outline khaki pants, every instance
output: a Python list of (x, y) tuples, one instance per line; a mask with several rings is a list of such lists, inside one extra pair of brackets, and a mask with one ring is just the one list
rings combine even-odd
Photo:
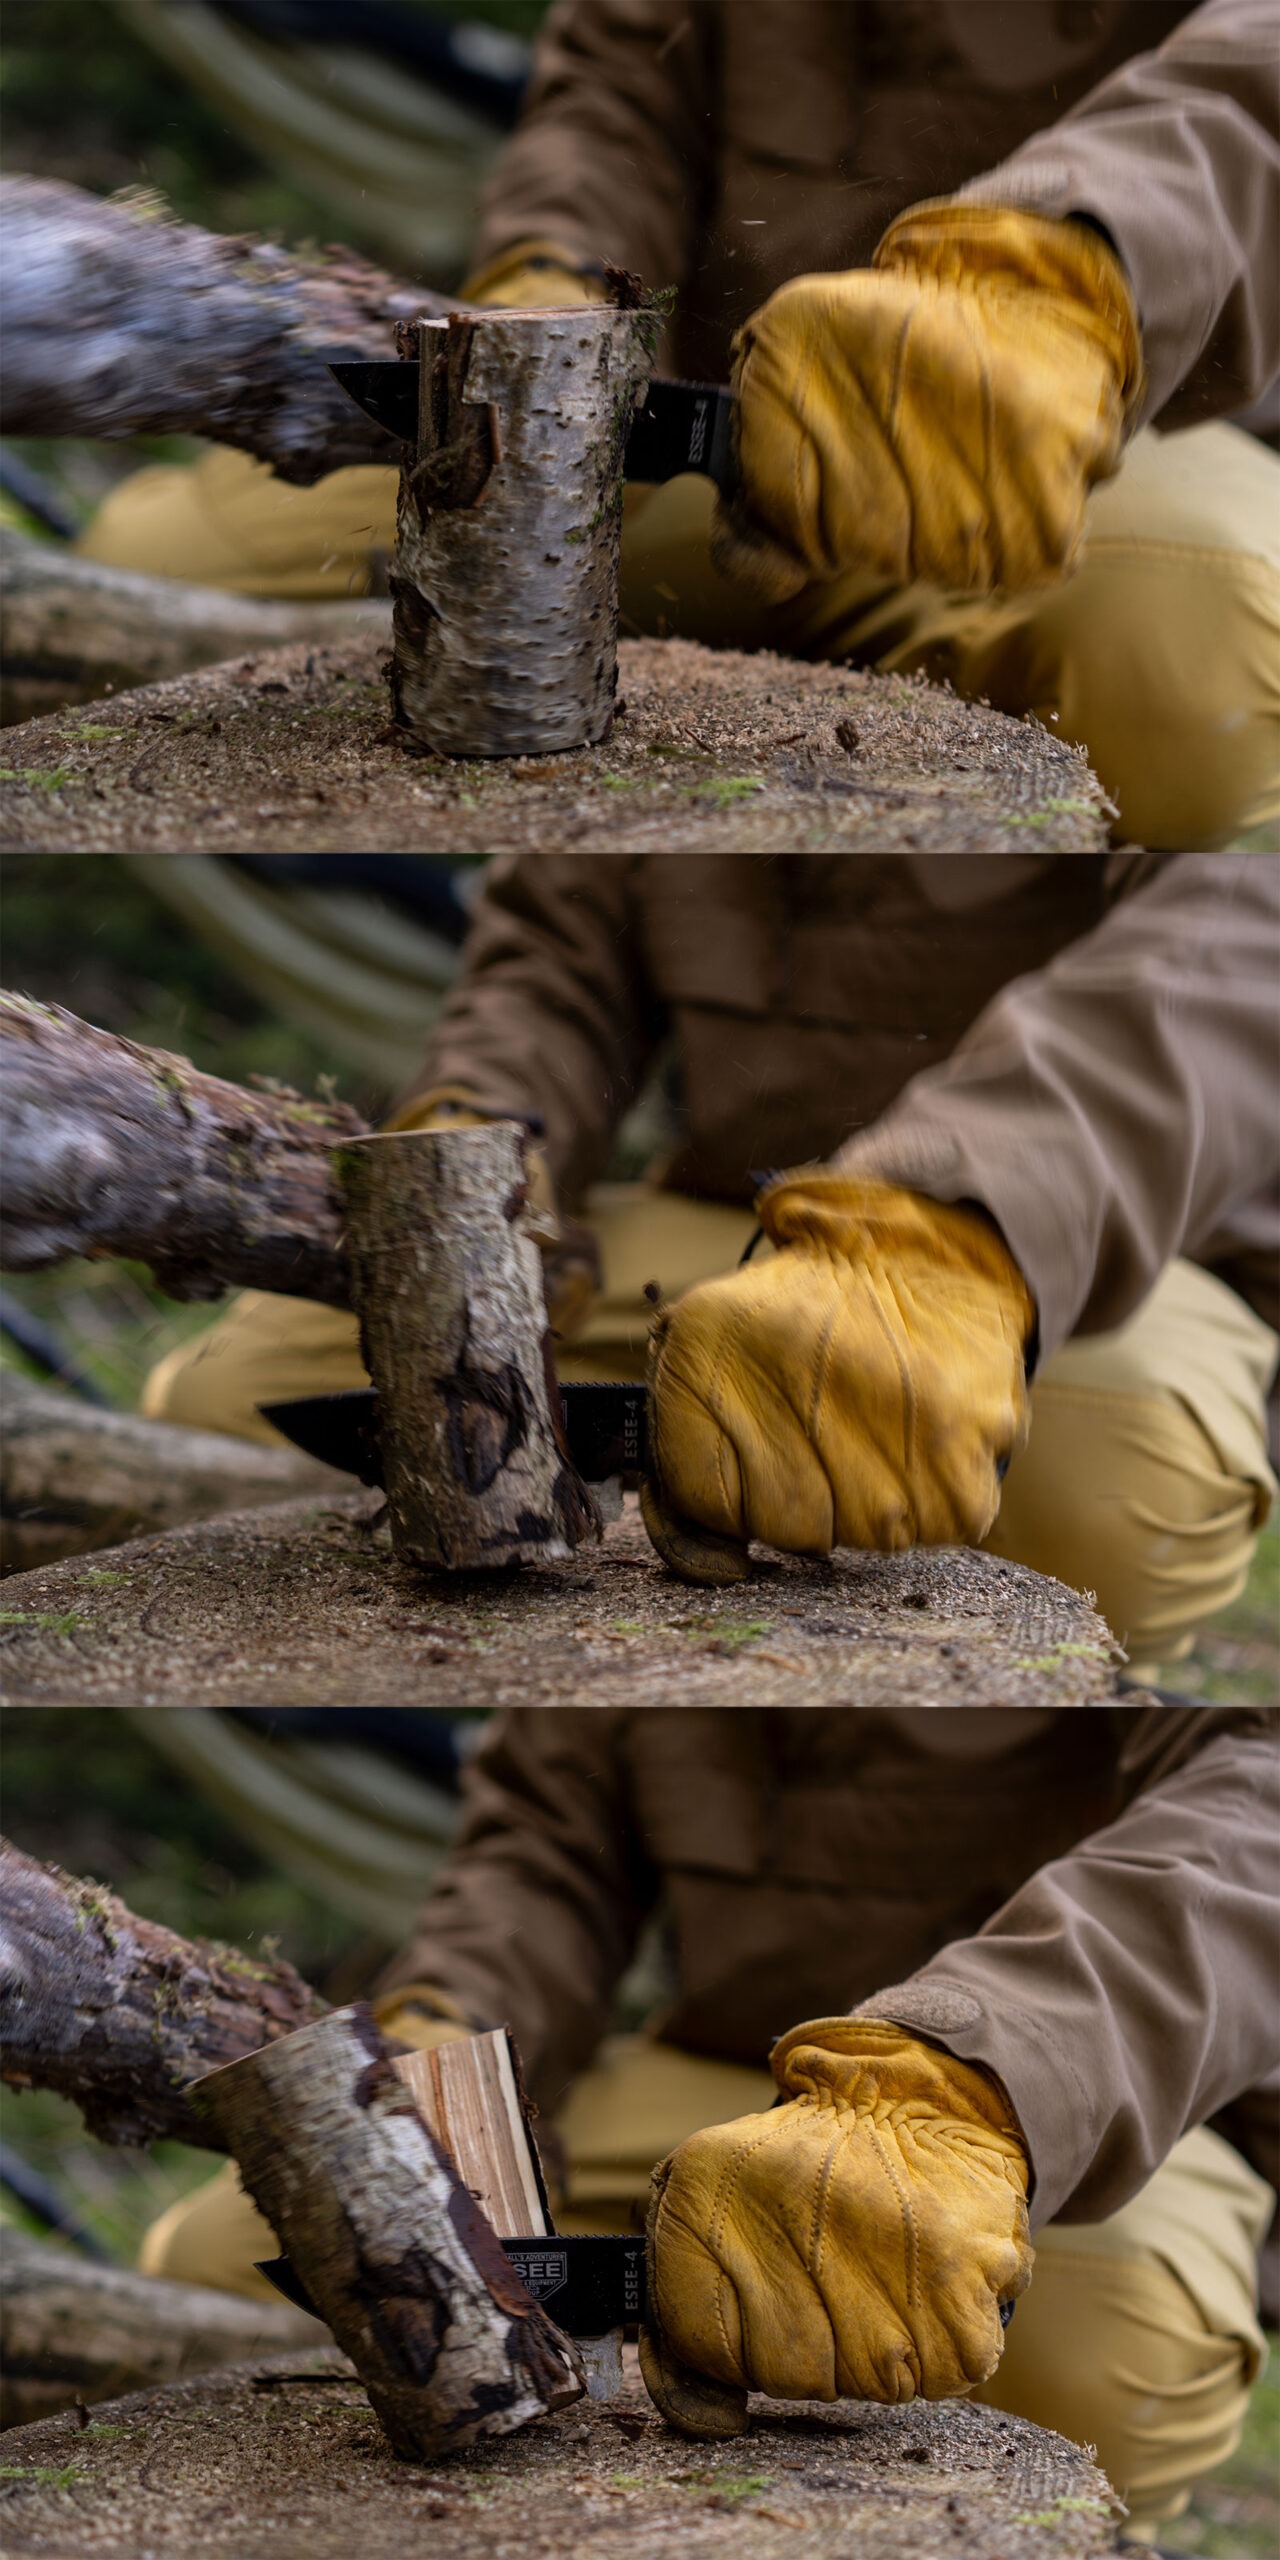
[[(1275, 1490), (1265, 1453), (1265, 1399), (1276, 1350), (1275, 1337), (1227, 1287), (1192, 1265), (1174, 1262), (1131, 1321), (1110, 1335), (1071, 1341), (1047, 1361), (1033, 1389), (1031, 1440), (1011, 1466), (989, 1548), (1092, 1593), (1135, 1668), (1173, 1662), (1190, 1650), (1198, 1627), (1239, 1595)], [(348, 1388), (364, 1380), (353, 1318), (309, 1303), (249, 1292), (205, 1333), (168, 1355), (147, 1380), (142, 1407), (148, 1414), (269, 1442), (277, 1438), (254, 1409), (259, 1402)], [(600, 1244), (604, 1286), (583, 1329), (556, 1356), (565, 1379), (642, 1377), (650, 1312), (642, 1291), (654, 1279), (671, 1299), (700, 1280), (733, 1267), (755, 1228), (750, 1212), (630, 1185), (605, 1185), (591, 1195), (586, 1211)]]
[[(1016, 2311), (998, 2374), (975, 2396), (1099, 2449), (1099, 2459), (1137, 2524), (1178, 2513), (1199, 2476), (1233, 2452), (1265, 2347), (1254, 2309), (1254, 2257), (1271, 2212), (1271, 2192), (1224, 2142), (1203, 2128), (1184, 2137), (1144, 2190), (1105, 2225), (1054, 2225), (1036, 2235), (1035, 2280)], [(777, 2092), (771, 2076), (630, 2037), (611, 2040), (576, 2086), (558, 2123), (569, 2165), (567, 2207), (557, 2218), (565, 2232), (639, 2228), (652, 2165), (699, 2127), (770, 2106)], [(273, 2234), (240, 2189), (231, 2165), (164, 2215), (145, 2236), (139, 2262), (145, 2272), (269, 2298), (254, 2261), (278, 2254)]]
[[(1150, 429), (1135, 437), (1117, 477), (1092, 494), (1084, 562), (1069, 580), (1022, 597), (974, 598), (847, 575), (770, 609), (716, 574), (709, 557), (712, 484), (694, 476), (628, 491), (622, 562), (622, 629), (927, 675), (1016, 716), (1029, 712), (1081, 746), (1119, 809), (1124, 836), (1153, 848), (1206, 848), (1251, 827), (1280, 826), (1280, 460), (1240, 430), (1216, 423), (1163, 438)], [(78, 544), (83, 553), (111, 564), (272, 597), (334, 597), (367, 592), (372, 555), (392, 548), (397, 476), (381, 467), (343, 469), (310, 490), (290, 489), (246, 456), (215, 448), (192, 467), (150, 466), (111, 492)]]

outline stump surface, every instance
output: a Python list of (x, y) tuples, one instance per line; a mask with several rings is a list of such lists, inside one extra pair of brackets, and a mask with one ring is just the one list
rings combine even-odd
[(276, 650), (114, 697), (87, 723), (74, 711), (8, 729), (0, 785), (0, 844), (26, 850), (278, 851), (579, 852), (857, 850), (1090, 852), (1106, 847), (1106, 803), (1081, 754), (1033, 722), (1019, 722), (924, 682), (665, 641), (619, 644), (619, 714), (603, 744), (549, 757), (462, 761), (412, 753), (391, 729), (382, 644), (372, 637), (346, 645)]
[(433, 1574), (393, 1559), (378, 1494), (359, 1493), (228, 1515), (109, 1550), (94, 1573), (76, 1559), (8, 1579), (0, 1621), (0, 1695), (11, 1704), (214, 1706), (313, 1704), (460, 1707), (511, 1705), (1008, 1705), (1058, 1707), (1111, 1703), (1117, 1694), (1107, 1629), (1081, 1594), (1021, 1567), (965, 1549), (922, 1550), (900, 1557), (842, 1553), (821, 1564), (754, 1550), (750, 1580), (727, 1591), (694, 1591), (669, 1577), (647, 1542), (633, 1497), (603, 1538), (562, 1561), (498, 1575)]
[(1082, 2448), (1012, 2417), (961, 2402), (900, 2408), (753, 2402), (750, 2432), (730, 2446), (693, 2445), (666, 2429), (634, 2380), (610, 2403), (581, 2402), (514, 2436), (487, 2441), (430, 2470), (396, 2461), (346, 2360), (333, 2349), (296, 2353), (102, 2405), (88, 2430), (70, 2413), (5, 2435), (5, 2553), (43, 2560), (245, 2560), (266, 2550), (283, 2560), (407, 2560), (536, 2560), (602, 2546), (617, 2560), (795, 2560), (1061, 2560), (1091, 2560), (1113, 2548), (1107, 2482)]

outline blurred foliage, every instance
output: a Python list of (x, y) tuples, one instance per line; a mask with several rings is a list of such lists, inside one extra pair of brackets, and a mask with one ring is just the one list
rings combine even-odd
[[(333, 213), (325, 200), (270, 166), (119, 17), (108, 0), (6, 0), (0, 44), (0, 83), (7, 169), (69, 182), (101, 195), (136, 184), (157, 188), (179, 216), (224, 233), (255, 230), (292, 245), (333, 234)], [(545, 14), (546, 0), (407, 0), (438, 17), (483, 20), (529, 39)], [(351, 246), (369, 247), (352, 232)]]

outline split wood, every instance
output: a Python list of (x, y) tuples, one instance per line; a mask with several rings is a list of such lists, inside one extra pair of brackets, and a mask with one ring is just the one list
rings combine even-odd
[(406, 1562), (458, 1570), (560, 1559), (600, 1529), (596, 1508), (569, 1458), (560, 1426), (540, 1257), (528, 1215), (524, 1132), (516, 1123), (494, 1122), (482, 1127), (379, 1135), (342, 1146), (338, 1163), (347, 1206), (346, 1253), (364, 1360), (379, 1394), (379, 1435), (395, 1551)]
[(420, 2463), (514, 2429), (581, 2396), (584, 2380), (575, 2350), (521, 2285), (491, 2228), (416, 2109), (365, 2004), (356, 2004), (201, 2079), (190, 2092), (234, 2152), (245, 2188), (269, 2222), (334, 2336), (353, 2362), (396, 2453)]
[(437, 753), (465, 757), (519, 756), (594, 745), (608, 734), (614, 710), (622, 485), (627, 434), (649, 377), (660, 321), (650, 310), (593, 307), (481, 311), (422, 321), (416, 332), (421, 384), (419, 444), (402, 466), (394, 568), (393, 713), (413, 743)]

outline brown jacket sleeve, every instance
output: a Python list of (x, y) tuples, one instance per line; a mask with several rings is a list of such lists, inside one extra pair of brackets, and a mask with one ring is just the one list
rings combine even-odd
[(1230, 1211), (1280, 1190), (1280, 1131), (1275, 1092), (1276, 989), (1280, 967), (1280, 865), (1266, 855), (1220, 855), (1117, 859), (1117, 878), (1140, 881), (1099, 926), (1040, 970), (1003, 988), (944, 1062), (916, 1077), (873, 1127), (837, 1152), (835, 1165), (949, 1200), (981, 1201), (1000, 1226), (1038, 1302), (1042, 1355), (1072, 1334), (1110, 1330), (1135, 1310), (1174, 1255), (1198, 1256), (1231, 1224)]
[(531, 85), (520, 126), (507, 145), (484, 199), (477, 265), (525, 239), (547, 238), (593, 262), (601, 259), (633, 270), (651, 287), (682, 286), (702, 218), (707, 183), (711, 36), (708, 11), (690, 0), (556, 0), (538, 37)]
[(592, 1715), (539, 1709), (506, 1711), (491, 1722), (465, 1776), (462, 1825), (449, 1859), (436, 1879), (418, 1931), (386, 1971), (379, 1990), (420, 1981), (448, 1994), (477, 2027), (511, 2023), (517, 2031), (525, 2082), (541, 2111), (552, 2115), (608, 2030), (613, 1993), (657, 1893), (657, 1880), (634, 1830), (623, 1766), (626, 1715), (604, 1709)]
[(1263, 1711), (1151, 1712), (1135, 1715), (1122, 1765), (1132, 1794), (1120, 1817), (1030, 1878), (975, 1936), (950, 1945), (909, 1980), (861, 2001), (858, 2013), (886, 2017), (999, 2074), (1014, 2104), (1034, 2166), (1031, 2222), (1105, 2220), (1144, 2184), (1184, 2132), (1206, 2121), (1273, 2072), (1277, 2057), (1276, 1968), (1280, 1945), (1280, 1793), (1276, 1717)]
[(1170, 427), (1251, 407), (1280, 370), (1280, 73), (1274, 0), (1205, 0), (1155, 51), (1133, 57), (1056, 122), (960, 192), (975, 200), (1019, 205), (1057, 218), (1086, 213), (1102, 224), (1122, 256), (1137, 302), (1149, 379), (1140, 422), (1157, 416)]
[(493, 864), (478, 899), (460, 976), (431, 1039), (422, 1071), (400, 1104), (442, 1082), (464, 1085), (485, 1109), (542, 1118), (549, 1166), (562, 1208), (572, 1208), (604, 1167), (615, 1125), (638, 1090), (660, 1029), (660, 1011), (644, 979), (632, 897), (633, 863), (629, 857), (585, 861), (577, 856), (504, 857)]

